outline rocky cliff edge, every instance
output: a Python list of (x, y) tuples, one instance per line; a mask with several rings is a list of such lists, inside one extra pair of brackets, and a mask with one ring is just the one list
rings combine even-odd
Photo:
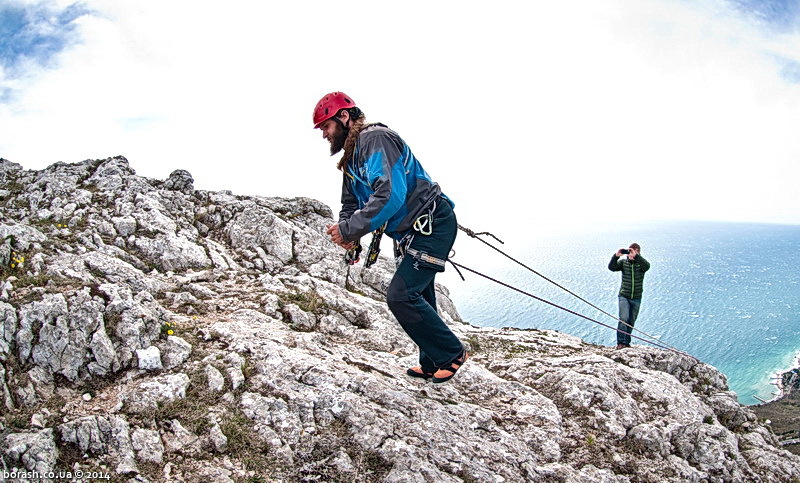
[(339, 249), (326, 240), (323, 228), (333, 219), (330, 208), (314, 200), (259, 197), (195, 190), (190, 173), (178, 169), (164, 182), (137, 176), (124, 157), (69, 164), (57, 163), (40, 171), (26, 170), (11, 161), (0, 160), (0, 454), (7, 480), (97, 473), (118, 481), (380, 481), (392, 482), (543, 481), (661, 482), (666, 481), (800, 481), (800, 458), (782, 449), (771, 429), (729, 391), (724, 376), (714, 368), (683, 355), (642, 346), (620, 352), (553, 331), (480, 328), (461, 321), (445, 287), (438, 286), (439, 310), (458, 336), (469, 344), (472, 357), (452, 381), (438, 385), (404, 376), (405, 368), (415, 364), (416, 350), (386, 308), (382, 292), (392, 275), (392, 262), (384, 259), (367, 271), (358, 263), (347, 272)]

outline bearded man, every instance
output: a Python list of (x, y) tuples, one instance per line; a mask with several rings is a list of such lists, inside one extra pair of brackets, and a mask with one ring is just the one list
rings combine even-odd
[(463, 345), (437, 313), (434, 283), (435, 275), (445, 270), (445, 263), (455, 240), (458, 227), (452, 203), (425, 171), (406, 143), (392, 130), (380, 123), (367, 124), (364, 114), (351, 98), (342, 92), (333, 92), (324, 96), (316, 105), (313, 116), (314, 128), (321, 129), (323, 138), (329, 141), (331, 156), (343, 151), (343, 155), (336, 165), (343, 173), (340, 220), (326, 229), (332, 241), (346, 250), (352, 249), (362, 236), (380, 229), (395, 240), (399, 252), (403, 255), (387, 291), (387, 305), (403, 329), (419, 348), (419, 365), (406, 370), (407, 375), (440, 383), (451, 379), (469, 356)]

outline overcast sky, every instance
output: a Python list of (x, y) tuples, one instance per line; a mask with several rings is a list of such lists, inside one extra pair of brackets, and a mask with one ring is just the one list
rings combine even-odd
[(461, 223), (484, 230), (510, 221), (529, 228), (552, 222), (670, 219), (800, 223), (800, 8), (797, 1), (697, 0), (578, 0), (558, 2), (493, 1), (315, 2), (88, 0), (84, 2), (0, 0), (0, 156), (35, 170), (56, 163), (124, 155), (139, 175), (164, 180), (175, 168), (191, 171), (197, 189), (230, 190), (240, 195), (305, 196), (322, 200), (337, 212), (341, 178), (326, 143), (311, 122), (313, 106), (324, 93), (340, 89), (353, 97), (371, 121), (382, 121), (398, 132), (455, 203)]

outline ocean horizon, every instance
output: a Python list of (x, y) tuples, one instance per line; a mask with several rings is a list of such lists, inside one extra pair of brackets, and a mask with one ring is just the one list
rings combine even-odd
[[(642, 254), (652, 265), (645, 277), (642, 304), (633, 334), (685, 352), (721, 370), (741, 404), (756, 404), (779, 396), (775, 377), (800, 365), (800, 225), (712, 222), (652, 222), (626, 226), (575, 226), (507, 239), (500, 233), (494, 233), (506, 243), (502, 244), (487, 236), (482, 238), (515, 259), (613, 316), (607, 315), (460, 231), (453, 260), (467, 267), (613, 328), (605, 327), (463, 270), (463, 282), (451, 265), (438, 281), (447, 287), (463, 321), (480, 326), (551, 329), (577, 336), (591, 343), (615, 347), (620, 273), (608, 271), (607, 264), (616, 250), (637, 241), (642, 247)], [(635, 338), (633, 344), (650, 344)]]

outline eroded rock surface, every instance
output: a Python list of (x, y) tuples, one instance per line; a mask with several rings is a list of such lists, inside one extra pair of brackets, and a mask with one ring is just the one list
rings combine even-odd
[(332, 217), (331, 209), (312, 199), (252, 197), (196, 190), (190, 173), (177, 169), (165, 182), (138, 177), (123, 157), (29, 170), (0, 159), (0, 401), (2, 407), (0, 449), (4, 469), (42, 472), (73, 469), (106, 472), (129, 481), (385, 481), (389, 482), (528, 481), (719, 481), (791, 481), (800, 479), (800, 458), (780, 448), (774, 433), (749, 408), (741, 406), (718, 370), (684, 355), (641, 346), (624, 351), (584, 343), (580, 339), (552, 331), (481, 328), (462, 322), (444, 287), (438, 286), (439, 310), (458, 336), (469, 344), (472, 357), (452, 381), (438, 385), (404, 376), (405, 367), (415, 365), (416, 349), (387, 310), (382, 291), (392, 274), (393, 262), (384, 258), (368, 271), (355, 264), (348, 273), (340, 252), (323, 234)]

